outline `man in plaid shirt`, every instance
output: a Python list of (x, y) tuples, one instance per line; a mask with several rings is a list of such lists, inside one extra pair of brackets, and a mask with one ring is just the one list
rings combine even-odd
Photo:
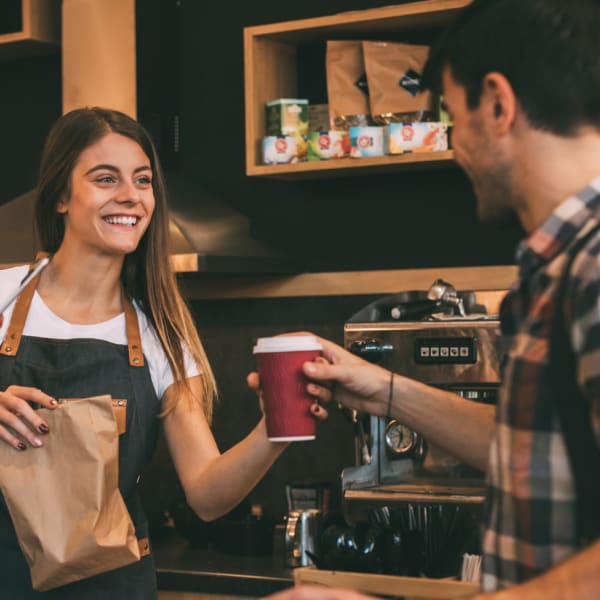
[[(466, 463), (488, 472), (487, 520), (483, 537), (483, 599), (600, 599), (600, 542), (577, 543), (574, 481), (563, 435), (553, 400), (553, 373), (566, 369), (564, 364), (549, 364), (549, 336), (555, 310), (557, 287), (575, 243), (600, 222), (600, 0), (476, 0), (462, 12), (428, 62), (424, 79), (434, 91), (441, 92), (454, 125), (452, 139), (455, 157), (472, 181), (481, 221), (497, 221), (515, 213), (527, 234), (518, 251), (519, 279), (504, 300), (501, 311), (502, 332), (510, 339), (497, 408), (464, 401), (451, 393), (393, 374), (393, 391), (390, 395), (390, 373), (353, 355), (327, 340), (323, 340), (326, 363), (306, 363), (305, 374), (313, 380), (308, 391), (325, 401), (332, 398), (348, 407), (378, 415), (390, 414)], [(576, 366), (573, 384), (583, 398), (592, 444), (600, 442), (600, 233), (593, 233), (579, 251), (570, 269), (564, 313)], [(307, 587), (277, 595), (278, 600), (310, 598), (359, 599), (365, 597), (353, 592)], [(598, 470), (590, 470), (589, 478), (600, 478)]]

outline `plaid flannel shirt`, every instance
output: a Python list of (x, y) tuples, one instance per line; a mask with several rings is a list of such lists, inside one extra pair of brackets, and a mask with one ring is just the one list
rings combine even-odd
[[(502, 332), (510, 343), (504, 365), (498, 401), (495, 433), (490, 452), (486, 514), (487, 519), (483, 540), (482, 588), (486, 591), (500, 589), (526, 580), (545, 571), (577, 550), (575, 519), (575, 490), (566, 449), (557, 415), (553, 408), (550, 369), (560, 369), (560, 365), (549, 365), (549, 330), (554, 313), (557, 288), (573, 243), (600, 221), (600, 176), (578, 193), (561, 203), (545, 222), (520, 245), (517, 252), (519, 279), (504, 299), (501, 309)], [(566, 307), (572, 346), (576, 357), (578, 386), (590, 406), (590, 417), (597, 439), (600, 444), (600, 233), (594, 233), (572, 264), (567, 290)], [(589, 473), (597, 478), (600, 473)]]

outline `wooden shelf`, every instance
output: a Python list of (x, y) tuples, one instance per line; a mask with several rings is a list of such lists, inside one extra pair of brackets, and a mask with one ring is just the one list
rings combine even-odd
[(265, 103), (276, 98), (298, 97), (298, 50), (301, 45), (322, 44), (328, 39), (380, 37), (397, 38), (405, 32), (442, 30), (470, 0), (425, 0), (401, 5), (348, 12), (329, 16), (244, 28), (245, 111), (246, 131), (246, 175), (252, 176), (300, 179), (323, 177), (344, 177), (349, 175), (419, 168), (436, 168), (453, 165), (452, 152), (431, 153), (356, 159), (348, 159), (280, 165), (261, 165), (261, 145), (265, 130)]
[(346, 176), (353, 175), (363, 175), (389, 172), (393, 168), (407, 170), (413, 170), (439, 168), (445, 168), (455, 165), (453, 150), (436, 152), (410, 153), (399, 155), (390, 155), (378, 157), (358, 158), (348, 158), (274, 165), (248, 165), (247, 175), (289, 180)]
[(61, 4), (60, 0), (21, 0), (22, 26), (21, 30), (0, 35), (0, 60), (5, 60), (57, 50), (60, 45), (60, 24)]

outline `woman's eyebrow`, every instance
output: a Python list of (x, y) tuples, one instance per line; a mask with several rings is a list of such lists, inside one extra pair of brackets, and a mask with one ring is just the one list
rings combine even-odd
[[(89, 169), (84, 175), (87, 175), (99, 170), (106, 170), (117, 173), (120, 171), (116, 166), (108, 164), (99, 164)], [(136, 167), (133, 172), (137, 173), (141, 171), (150, 170), (151, 172), (151, 167), (148, 165), (141, 165), (143, 166)]]
[(99, 170), (108, 170), (113, 172), (117, 172), (120, 170), (115, 167), (115, 166), (108, 164), (98, 164), (88, 170), (85, 174), (86, 175), (87, 175)]

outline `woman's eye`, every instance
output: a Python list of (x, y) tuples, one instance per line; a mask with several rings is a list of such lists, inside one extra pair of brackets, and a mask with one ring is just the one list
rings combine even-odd
[(116, 180), (114, 176), (108, 175), (102, 175), (96, 179), (97, 182), (102, 183), (114, 183)]
[(136, 180), (139, 185), (147, 186), (152, 184), (152, 179), (148, 176), (142, 176)]

